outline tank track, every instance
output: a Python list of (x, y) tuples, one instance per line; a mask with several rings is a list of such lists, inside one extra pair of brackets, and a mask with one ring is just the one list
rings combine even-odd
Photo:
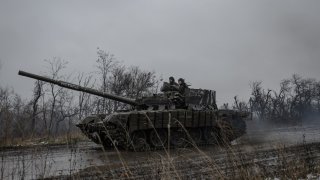
[[(151, 132), (155, 130), (137, 130), (131, 133), (130, 135), (121, 129), (117, 129), (112, 131), (101, 131), (99, 134), (101, 142), (105, 149), (110, 149), (116, 147), (120, 149), (128, 150), (133, 151), (149, 151), (178, 148), (192, 147), (196, 147), (212, 145), (217, 145), (221, 146), (230, 145), (231, 141), (239, 137), (245, 133), (245, 122), (240, 129), (236, 128), (237, 129), (232, 128), (230, 124), (222, 123), (220, 127), (202, 128), (188, 128), (186, 134), (186, 130), (182, 128), (171, 128), (169, 133), (167, 128), (157, 129), (157, 133), (152, 133), (157, 135), (156, 139), (164, 139), (159, 146), (159, 140), (156, 144), (152, 138)], [(159, 138), (164, 134), (160, 132), (165, 132), (166, 135), (170, 134), (170, 145), (168, 142), (168, 136), (163, 137)], [(201, 133), (199, 139), (199, 133), (193, 133), (195, 129)], [(185, 135), (179, 136), (177, 134), (181, 133)], [(175, 139), (174, 137), (179, 137)]]
[[(152, 125), (149, 124), (148, 128), (131, 130), (132, 126), (128, 126), (127, 120), (129, 119), (127, 114), (112, 116), (117, 118), (121, 117), (124, 121), (118, 120), (111, 122), (103, 121), (106, 116), (93, 116), (85, 120), (83, 124), (78, 126), (82, 131), (87, 136), (93, 141), (98, 144), (102, 144), (105, 149), (115, 148), (133, 151), (143, 151), (164, 149), (171, 148), (178, 148), (214, 145), (229, 145), (234, 140), (246, 133), (246, 124), (241, 116), (233, 115), (232, 114), (228, 116), (228, 112), (220, 115), (214, 120), (212, 125), (196, 127), (189, 127), (185, 128), (181, 122), (178, 126), (173, 123), (169, 123), (172, 127), (167, 127), (167, 122), (160, 127), (156, 128)], [(170, 137), (170, 143), (168, 143), (168, 137)], [(141, 127), (145, 123), (140, 123)], [(114, 122), (119, 123), (115, 126)], [(149, 120), (144, 122), (150, 122)]]

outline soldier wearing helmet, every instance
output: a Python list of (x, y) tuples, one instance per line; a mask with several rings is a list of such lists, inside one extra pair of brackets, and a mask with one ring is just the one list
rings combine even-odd
[(171, 92), (172, 91), (179, 91), (179, 86), (177, 82), (176, 84), (174, 77), (170, 76), (172, 77), (169, 77), (169, 83)]
[(170, 76), (172, 77), (169, 77), (169, 84), (172, 86), (178, 86), (178, 83), (176, 83), (174, 77)]
[(184, 79), (183, 78), (179, 78), (178, 81), (179, 86), (179, 90), (180, 94), (184, 95), (186, 91), (187, 88), (188, 90), (188, 85), (186, 84)]

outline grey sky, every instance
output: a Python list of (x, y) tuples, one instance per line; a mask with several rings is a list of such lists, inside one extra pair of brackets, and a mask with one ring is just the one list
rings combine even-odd
[(223, 0), (219, 1), (171, 0), (85, 1), (26, 1), (0, 0), (0, 59), (2, 66), (0, 73), (0, 85), (12, 87), (25, 98), (31, 95), (33, 81), (16, 75), (19, 69), (39, 73), (45, 71), (43, 59), (49, 59), (55, 56), (69, 61), (68, 69), (73, 72), (89, 72), (93, 71), (96, 58), (96, 48), (99, 47), (112, 53), (127, 66), (134, 65), (150, 70), (154, 70), (165, 78), (170, 76), (183, 77), (196, 88), (216, 89), (219, 105), (225, 102), (231, 102), (234, 95), (238, 95), (244, 99), (250, 95), (249, 82), (259, 80), (264, 82), (265, 87), (276, 88), (281, 79), (289, 77), (294, 73), (319, 79), (320, 75), (320, 0), (291, 0), (233, 1)]

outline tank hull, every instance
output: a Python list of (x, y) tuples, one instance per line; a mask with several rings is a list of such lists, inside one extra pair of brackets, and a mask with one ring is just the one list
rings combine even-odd
[(94, 115), (86, 118), (77, 125), (87, 137), (96, 143), (101, 144), (106, 148), (115, 147), (123, 149), (127, 149), (137, 151), (143, 151), (149, 149), (167, 148), (169, 146), (173, 148), (180, 147), (195, 146), (211, 144), (228, 144), (232, 141), (242, 136), (246, 131), (246, 125), (244, 119), (249, 115), (230, 110), (188, 110), (180, 109), (178, 110), (164, 110), (119, 112), (108, 115)]

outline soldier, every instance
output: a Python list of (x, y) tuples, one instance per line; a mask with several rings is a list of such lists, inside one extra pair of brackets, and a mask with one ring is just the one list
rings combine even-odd
[(171, 92), (172, 91), (179, 91), (179, 84), (175, 82), (175, 81), (174, 77), (170, 76), (172, 77), (169, 77), (169, 83)]
[(179, 78), (178, 80), (179, 86), (179, 90), (180, 94), (184, 95), (186, 91), (187, 88), (188, 90), (188, 85), (186, 84), (184, 79), (183, 78)]
[(169, 77), (169, 83), (172, 87), (172, 85), (177, 86), (178, 86), (178, 83), (176, 83), (174, 77), (170, 76), (172, 77)]

